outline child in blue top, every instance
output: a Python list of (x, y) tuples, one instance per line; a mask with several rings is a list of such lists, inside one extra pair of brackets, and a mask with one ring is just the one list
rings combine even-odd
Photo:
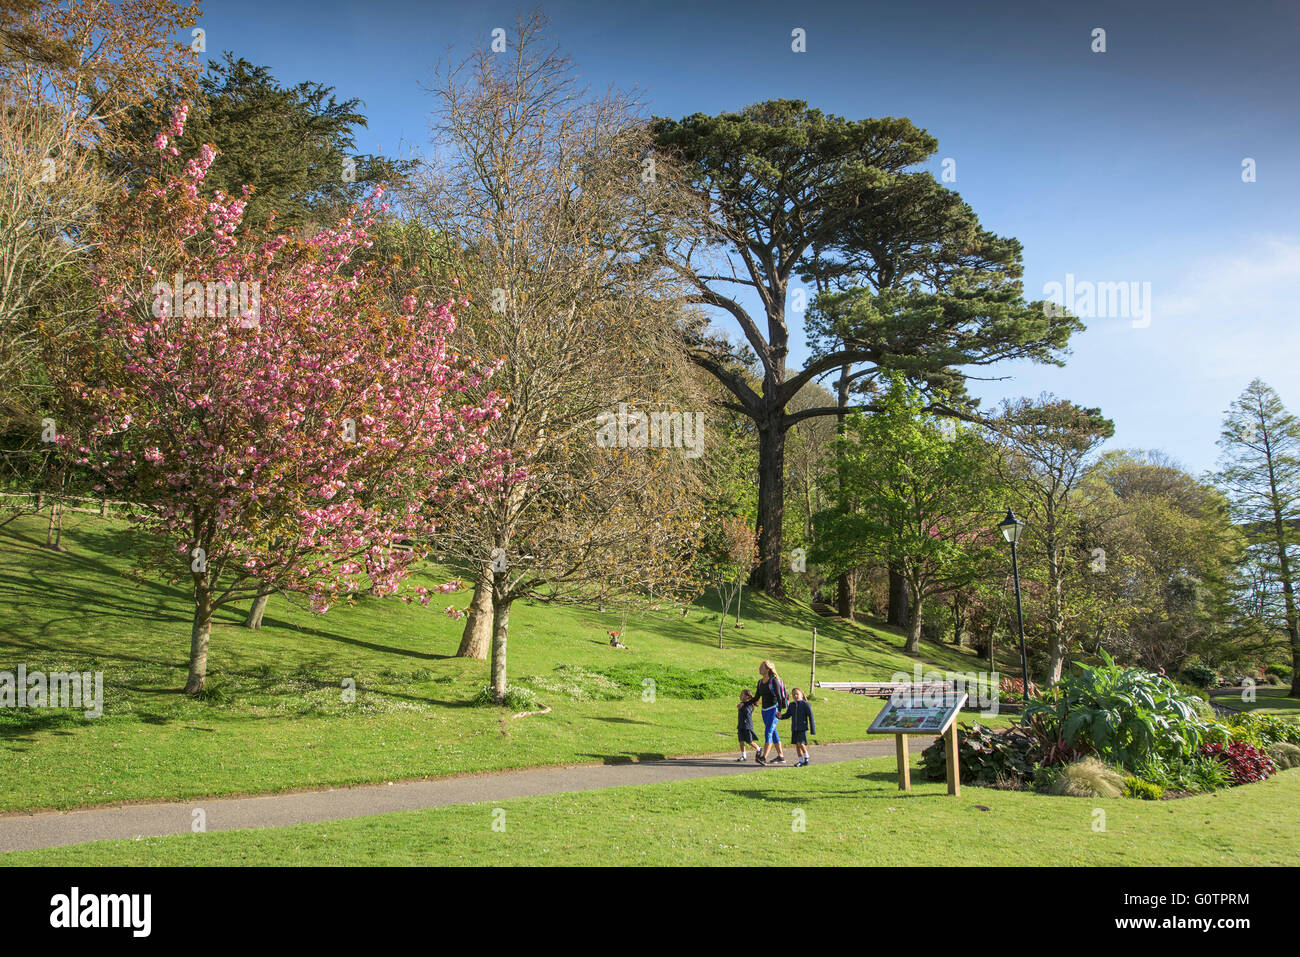
[(796, 767), (811, 764), (807, 747), (807, 734), (816, 734), (815, 725), (811, 706), (800, 689), (795, 688), (792, 693), (792, 697), (786, 710), (779, 716), (781, 720), (788, 719), (792, 721), (792, 742), (795, 746), (799, 759), (796, 763)]
[(759, 749), (758, 738), (754, 730), (752, 720), (752, 714), (755, 702), (752, 693), (747, 689), (742, 689), (740, 697), (740, 702), (738, 706), (738, 734), (741, 750), (739, 761), (745, 761), (747, 757), (747, 745), (753, 745), (757, 757)]

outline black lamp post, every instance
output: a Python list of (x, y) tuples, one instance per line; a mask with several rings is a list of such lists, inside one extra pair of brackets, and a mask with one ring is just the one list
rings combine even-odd
[(1022, 695), (1022, 714), (1029, 695), (1029, 677), (1023, 625), (1023, 616), (1018, 571), (1017, 545), (1026, 524), (1017, 518), (1009, 507), (1006, 516), (998, 525), (1006, 541), (1010, 543), (1013, 563), (1013, 577), (1017, 611), (1023, 684)]

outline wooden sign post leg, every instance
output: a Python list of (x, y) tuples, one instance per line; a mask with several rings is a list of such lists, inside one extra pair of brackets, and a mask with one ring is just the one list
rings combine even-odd
[(960, 791), (960, 776), (958, 755), (957, 723), (954, 719), (950, 724), (945, 736), (948, 794), (958, 796)]
[(907, 735), (900, 734), (896, 736), (896, 742), (899, 788), (904, 791), (910, 791), (910, 768), (909, 764)]

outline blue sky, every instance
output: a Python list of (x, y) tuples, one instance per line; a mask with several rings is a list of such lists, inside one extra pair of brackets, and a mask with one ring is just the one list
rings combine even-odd
[[(939, 139), (934, 172), (946, 157), (955, 161), (955, 188), (975, 208), (985, 226), (1024, 243), (1027, 294), (1042, 299), (1047, 283), (1134, 283), (1150, 290), (1150, 315), (1091, 316), (1064, 369), (1016, 364), (994, 370), (1008, 381), (971, 384), (985, 403), (1046, 390), (1101, 409), (1117, 421), (1112, 447), (1161, 448), (1195, 472), (1214, 465), (1220, 415), (1254, 376), (1265, 379), (1300, 413), (1295, 361), (1300, 352), (1300, 95), (1300, 5), (1273, 2), (1150, 4), (918, 3), (614, 2), (541, 3), (553, 31), (593, 88), (636, 88), (657, 116), (733, 110), (772, 97), (792, 97), (845, 117), (905, 115)], [(263, 0), (208, 0), (202, 18), (210, 58), (227, 49), (272, 69), (280, 81), (319, 80), (364, 101), (371, 128), (358, 138), (362, 150), (395, 154), (426, 144), (430, 99), (419, 86), (449, 49), (459, 56), (499, 27), (512, 28), (520, 4), (395, 0)], [(791, 52), (791, 30), (806, 30), (807, 53)], [(1105, 29), (1106, 53), (1091, 52), (1095, 28)], [(1254, 159), (1256, 181), (1242, 182), (1242, 162)]]

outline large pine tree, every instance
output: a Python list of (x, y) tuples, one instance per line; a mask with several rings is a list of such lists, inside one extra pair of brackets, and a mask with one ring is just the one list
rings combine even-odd
[[(753, 420), (758, 435), (760, 564), (755, 582), (771, 595), (782, 596), (782, 543), (785, 437), (792, 425), (815, 416), (845, 414), (845, 404), (788, 411), (788, 404), (808, 382), (838, 370), (845, 379), (864, 366), (889, 368), (882, 357), (924, 358), (925, 382), (956, 366), (1013, 357), (1051, 362), (1080, 324), (1072, 317), (1051, 314), (1019, 300), (1020, 244), (982, 231), (971, 209), (917, 166), (937, 151), (937, 141), (907, 119), (890, 117), (852, 121), (824, 113), (799, 100), (772, 100), (735, 112), (654, 121), (658, 147), (679, 162), (701, 212), (694, 234), (668, 246), (671, 265), (689, 288), (691, 301), (720, 310), (737, 322), (760, 369), (761, 384), (752, 388), (746, 368), (749, 353), (727, 348), (718, 337), (696, 337), (689, 357), (719, 380), (733, 396), (731, 407)], [(805, 277), (823, 291), (854, 290), (852, 295), (910, 288), (942, 294), (954, 288), (1009, 284), (1016, 307), (1010, 321), (979, 314), (971, 297), (928, 309), (900, 310), (883, 341), (870, 329), (843, 328), (835, 341), (797, 371), (787, 368), (791, 340), (786, 301), (794, 277)], [(742, 301), (747, 289), (757, 295), (765, 315), (756, 319)]]
[(1300, 619), (1295, 594), (1298, 558), (1295, 548), (1300, 540), (1300, 419), (1287, 410), (1277, 393), (1264, 382), (1256, 378), (1226, 412), (1219, 443), (1223, 455), (1216, 481), (1228, 497), (1236, 522), (1245, 529), (1248, 539), (1262, 556), (1267, 556), (1265, 567), (1282, 592), (1281, 623), (1290, 642), (1293, 664), (1291, 695), (1300, 698)]

